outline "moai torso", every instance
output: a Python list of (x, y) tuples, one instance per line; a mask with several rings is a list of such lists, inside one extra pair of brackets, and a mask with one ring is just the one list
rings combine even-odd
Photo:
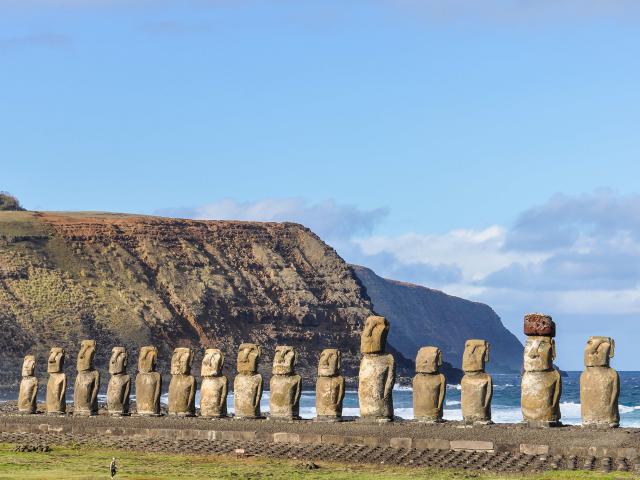
[(361, 351), (363, 355), (360, 366), (358, 392), (360, 415), (363, 419), (372, 419), (380, 421), (389, 421), (393, 419), (393, 400), (392, 393), (395, 380), (395, 362), (392, 355), (384, 353), (389, 326), (388, 321), (383, 317), (371, 316), (367, 318), (361, 338)]
[(20, 385), (18, 401), (18, 411), (21, 413), (31, 414), (36, 413), (37, 407), (37, 400), (38, 378), (34, 375), (35, 367), (35, 357), (32, 355), (26, 355), (23, 362), (22, 375)]
[(259, 418), (261, 415), (260, 408), (260, 404), (263, 388), (263, 383), (262, 376), (257, 371), (261, 351), (259, 346), (253, 344), (245, 343), (240, 345), (237, 361), (237, 367), (238, 373), (234, 380), (234, 414), (236, 418)]
[(290, 419), (299, 418), (299, 402), (301, 394), (301, 377), (295, 373), (295, 366), (297, 359), (297, 355), (292, 347), (284, 346), (277, 346), (274, 357), (272, 375), (270, 382), (270, 419)]
[(97, 415), (98, 411), (97, 397), (100, 384), (100, 378), (99, 373), (94, 367), (93, 362), (95, 354), (96, 344), (95, 340), (83, 340), (77, 360), (77, 374), (74, 386), (74, 415)]
[(162, 378), (160, 373), (156, 372), (157, 352), (157, 348), (153, 346), (145, 346), (140, 348), (138, 363), (138, 372), (135, 383), (136, 393), (136, 404), (138, 415), (156, 416), (161, 414), (160, 405), (160, 400), (162, 385)]
[(206, 349), (202, 363), (201, 370), (202, 382), (201, 389), (200, 412), (202, 416), (209, 417), (225, 417), (227, 414), (227, 402), (228, 380), (226, 376), (222, 375), (222, 368), (224, 360), (224, 354), (218, 349)]
[(419, 421), (436, 422), (441, 421), (443, 416), (443, 406), (446, 389), (446, 381), (444, 375), (439, 373), (439, 367), (442, 363), (442, 356), (440, 350), (435, 347), (424, 347), (419, 350), (416, 359), (416, 374), (413, 379), (413, 400), (414, 418)]
[(48, 367), (49, 376), (47, 384), (46, 399), (47, 414), (64, 414), (66, 411), (66, 375), (63, 371), (65, 355), (64, 349), (56, 347), (51, 349), (48, 360)]
[(582, 423), (585, 426), (608, 427), (619, 427), (619, 415), (618, 400), (620, 389), (618, 372), (609, 366), (609, 359), (614, 356), (614, 340), (609, 337), (590, 337), (585, 350), (585, 369), (580, 378), (580, 392)]
[(128, 356), (125, 347), (113, 347), (109, 368), (111, 375), (107, 391), (107, 404), (108, 412), (112, 415), (129, 415), (130, 392), (131, 382), (130, 376), (126, 373), (126, 369), (128, 361)]
[(316, 386), (316, 409), (317, 419), (323, 421), (339, 421), (342, 416), (342, 407), (345, 391), (345, 379), (340, 375), (341, 353), (336, 349), (324, 349), (321, 354), (318, 369), (318, 376)]
[(555, 358), (555, 343), (553, 337), (555, 333), (555, 324), (549, 316), (540, 314), (527, 314), (524, 321), (527, 338), (524, 351), (524, 372), (521, 382), (521, 406), (524, 421), (531, 426), (537, 427), (554, 426), (558, 424), (561, 417), (559, 406), (562, 386), (560, 373), (552, 366)]
[(493, 388), (491, 376), (484, 372), (485, 364), (489, 359), (489, 344), (484, 340), (468, 340), (465, 345), (465, 350), (463, 356), (463, 369), (465, 373), (461, 381), (461, 405), (463, 420), (466, 423), (491, 423), (491, 402), (493, 394)]
[(170, 415), (192, 416), (195, 415), (195, 396), (197, 385), (195, 378), (190, 374), (193, 354), (189, 348), (176, 348), (173, 353), (171, 365), (171, 378), (168, 395), (168, 411)]

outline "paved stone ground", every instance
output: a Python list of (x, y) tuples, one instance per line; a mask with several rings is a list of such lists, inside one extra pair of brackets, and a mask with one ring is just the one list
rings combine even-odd
[(371, 447), (352, 445), (272, 443), (263, 442), (191, 440), (187, 441), (160, 438), (146, 439), (128, 437), (81, 435), (54, 433), (31, 434), (2, 432), (0, 436), (0, 443), (12, 443), (23, 447), (33, 445), (46, 445), (53, 448), (57, 445), (80, 445), (90, 447), (114, 448), (149, 452), (206, 455), (237, 455), (236, 450), (243, 449), (245, 455), (293, 460), (396, 465), (410, 467), (451, 468), (474, 471), (480, 470), (495, 472), (539, 472), (559, 469), (610, 472), (615, 471), (640, 471), (640, 465), (636, 465), (625, 459), (547, 455), (538, 456), (503, 452), (499, 453), (438, 450), (401, 449), (389, 447)]

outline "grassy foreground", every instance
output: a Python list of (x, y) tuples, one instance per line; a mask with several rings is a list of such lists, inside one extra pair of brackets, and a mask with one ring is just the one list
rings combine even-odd
[[(229, 456), (211, 456), (144, 453), (119, 450), (61, 447), (52, 447), (52, 451), (47, 453), (23, 452), (14, 452), (12, 444), (0, 444), (0, 479), (109, 479), (108, 468), (112, 457), (116, 457), (119, 469), (116, 479), (176, 479), (180, 478), (241, 479), (335, 479), (339, 480), (392, 479), (415, 479), (448, 480), (454, 479), (499, 480), (524, 477), (520, 476), (498, 476), (473, 472), (463, 472), (384, 466), (366, 466), (334, 464), (315, 462), (320, 468), (308, 471), (304, 462), (265, 459), (259, 458), (236, 458)], [(589, 474), (582, 472), (553, 472), (542, 474), (525, 476), (526, 480), (612, 479), (633, 478), (628, 474)]]

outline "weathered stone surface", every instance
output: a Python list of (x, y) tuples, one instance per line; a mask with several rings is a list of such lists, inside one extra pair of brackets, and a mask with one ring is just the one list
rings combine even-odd
[(65, 350), (58, 347), (52, 347), (48, 359), (48, 369), (49, 377), (47, 385), (46, 398), (47, 414), (62, 414), (66, 412), (66, 375), (63, 371), (65, 356)]
[(77, 359), (77, 373), (74, 386), (74, 415), (97, 415), (98, 411), (98, 406), (97, 397), (100, 385), (100, 374), (94, 367), (94, 360), (96, 348), (96, 344), (95, 340), (82, 340)]
[(26, 413), (31, 414), (36, 413), (37, 407), (37, 399), (38, 379), (34, 374), (36, 361), (34, 355), (26, 355), (23, 361), (22, 372), (22, 376), (20, 384), (18, 402), (18, 411), (21, 413)]
[(195, 397), (197, 386), (195, 377), (191, 375), (191, 370), (193, 358), (193, 352), (188, 348), (179, 347), (174, 350), (171, 363), (171, 377), (168, 395), (168, 414), (173, 415), (191, 416), (195, 415)]
[(369, 316), (366, 320), (364, 328), (361, 337), (361, 354), (380, 353), (385, 351), (387, 337), (389, 330), (389, 324), (385, 317), (378, 316)]
[(160, 415), (160, 398), (162, 386), (162, 378), (160, 373), (156, 372), (157, 355), (158, 351), (155, 346), (144, 346), (140, 348), (138, 363), (138, 373), (136, 377), (136, 401), (137, 413), (140, 415)]
[(209, 348), (205, 352), (202, 362), (201, 370), (202, 382), (201, 389), (200, 412), (202, 416), (219, 418), (227, 416), (227, 404), (228, 380), (226, 376), (222, 375), (222, 369), (224, 361), (224, 355), (221, 350), (214, 348)]
[(620, 390), (619, 374), (609, 366), (610, 358), (614, 357), (615, 342), (611, 337), (593, 336), (588, 339), (584, 355), (585, 369), (580, 378), (580, 394), (582, 423), (586, 426), (607, 427), (619, 427), (619, 412), (618, 401)]
[(444, 375), (439, 373), (439, 368), (442, 363), (442, 355), (440, 350), (436, 347), (427, 346), (421, 348), (418, 352), (416, 359), (416, 374), (413, 379), (413, 398), (414, 418), (419, 421), (438, 422), (442, 420), (443, 412), (443, 407), (446, 389), (446, 381)]
[(472, 339), (466, 341), (462, 364), (465, 374), (461, 382), (461, 405), (463, 420), (467, 423), (487, 423), (491, 422), (491, 402), (493, 394), (493, 386), (491, 376), (485, 373), (485, 363), (489, 361), (489, 353), (490, 345), (484, 340)]
[(531, 313), (524, 316), (524, 333), (528, 336), (540, 336), (555, 337), (556, 333), (556, 329), (555, 322), (553, 321), (551, 316), (539, 313)]
[(256, 372), (259, 364), (261, 350), (258, 345), (250, 343), (244, 343), (240, 345), (237, 360), (237, 367), (238, 373), (234, 380), (234, 414), (236, 418), (257, 418), (261, 417), (260, 406), (260, 401), (262, 396), (263, 386), (262, 376)]
[(128, 353), (124, 347), (113, 347), (109, 366), (109, 370), (111, 375), (107, 390), (107, 404), (108, 412), (113, 415), (129, 415), (129, 410), (131, 382), (130, 376), (125, 372), (128, 364)]
[(316, 384), (316, 409), (317, 419), (321, 421), (337, 421), (341, 419), (342, 415), (342, 409), (345, 392), (345, 380), (340, 374), (341, 358), (341, 354), (339, 350), (335, 349), (326, 349), (321, 352), (318, 368), (318, 376)]
[(528, 336), (524, 351), (524, 372), (521, 383), (521, 406), (524, 421), (531, 426), (553, 426), (557, 425), (561, 417), (559, 405), (562, 388), (561, 375), (552, 365), (556, 355), (555, 350), (555, 344), (554, 339), (546, 336)]
[(295, 373), (295, 367), (297, 356), (293, 348), (289, 346), (277, 346), (274, 357), (272, 375), (270, 382), (270, 418), (275, 419), (292, 419), (299, 418), (299, 403), (301, 392), (301, 377)]

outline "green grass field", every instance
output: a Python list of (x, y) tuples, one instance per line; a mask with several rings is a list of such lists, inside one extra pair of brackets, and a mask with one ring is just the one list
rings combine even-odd
[(0, 444), (0, 479), (108, 479), (111, 458), (116, 457), (119, 470), (117, 479), (182, 479), (186, 478), (231, 479), (327, 479), (346, 480), (421, 479), (440, 480), (463, 479), (508, 479), (523, 478), (531, 480), (592, 479), (612, 479), (634, 478), (631, 474), (589, 474), (582, 472), (559, 472), (522, 476), (498, 476), (473, 472), (462, 472), (398, 467), (345, 465), (316, 462), (318, 469), (308, 471), (305, 462), (273, 460), (258, 458), (236, 458), (228, 456), (211, 456), (144, 453), (119, 450), (95, 449), (83, 447), (74, 448), (53, 446), (50, 453), (14, 452), (12, 444)]

